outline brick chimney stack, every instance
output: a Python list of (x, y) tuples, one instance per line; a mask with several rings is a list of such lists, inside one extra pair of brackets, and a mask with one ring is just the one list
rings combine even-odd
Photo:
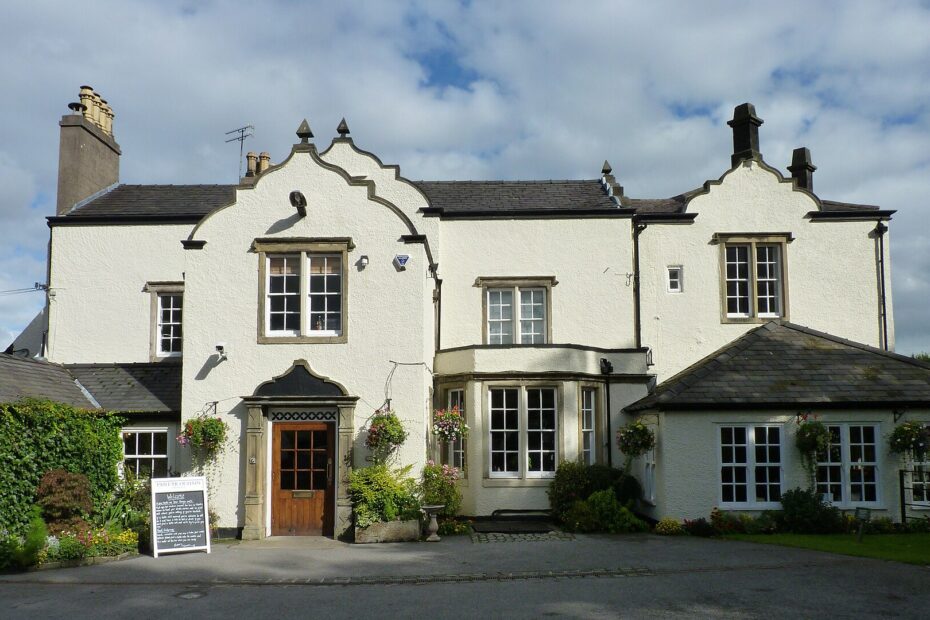
[(113, 136), (113, 120), (115, 115), (107, 102), (89, 86), (80, 86), (79, 102), (68, 105), (72, 112), (61, 118), (57, 207), (56, 215), (64, 215), (77, 203), (118, 182), (120, 149)]

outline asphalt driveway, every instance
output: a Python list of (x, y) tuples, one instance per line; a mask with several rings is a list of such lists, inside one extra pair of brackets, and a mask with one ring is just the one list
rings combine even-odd
[(767, 545), (708, 539), (646, 535), (608, 536), (586, 535), (570, 539), (513, 537), (483, 543), (479, 537), (448, 537), (437, 543), (354, 545), (323, 539), (275, 538), (260, 542), (231, 542), (214, 545), (213, 552), (137, 558), (95, 566), (0, 576), (1, 617), (132, 618), (162, 617), (187, 608), (198, 617), (257, 617), (276, 613), (285, 617), (307, 617), (326, 612), (326, 617), (462, 617), (768, 617), (927, 617), (930, 609), (930, 568)]

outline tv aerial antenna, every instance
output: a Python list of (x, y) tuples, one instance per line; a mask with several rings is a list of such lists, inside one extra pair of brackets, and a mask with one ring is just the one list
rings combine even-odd
[(242, 168), (244, 144), (245, 139), (253, 135), (255, 126), (247, 125), (227, 132), (225, 134), (226, 136), (232, 135), (234, 136), (224, 141), (227, 143), (238, 141), (240, 145), (239, 170), (237, 181), (242, 178)]

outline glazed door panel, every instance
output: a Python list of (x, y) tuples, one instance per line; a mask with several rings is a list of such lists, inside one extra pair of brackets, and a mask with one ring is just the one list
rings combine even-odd
[(272, 464), (272, 535), (332, 535), (334, 522), (335, 426), (324, 423), (276, 423), (273, 427)]

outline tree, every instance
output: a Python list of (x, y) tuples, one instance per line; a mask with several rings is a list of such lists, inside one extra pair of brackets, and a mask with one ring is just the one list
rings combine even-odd
[(912, 355), (913, 358), (924, 362), (930, 362), (930, 353), (924, 352), (920, 352)]

